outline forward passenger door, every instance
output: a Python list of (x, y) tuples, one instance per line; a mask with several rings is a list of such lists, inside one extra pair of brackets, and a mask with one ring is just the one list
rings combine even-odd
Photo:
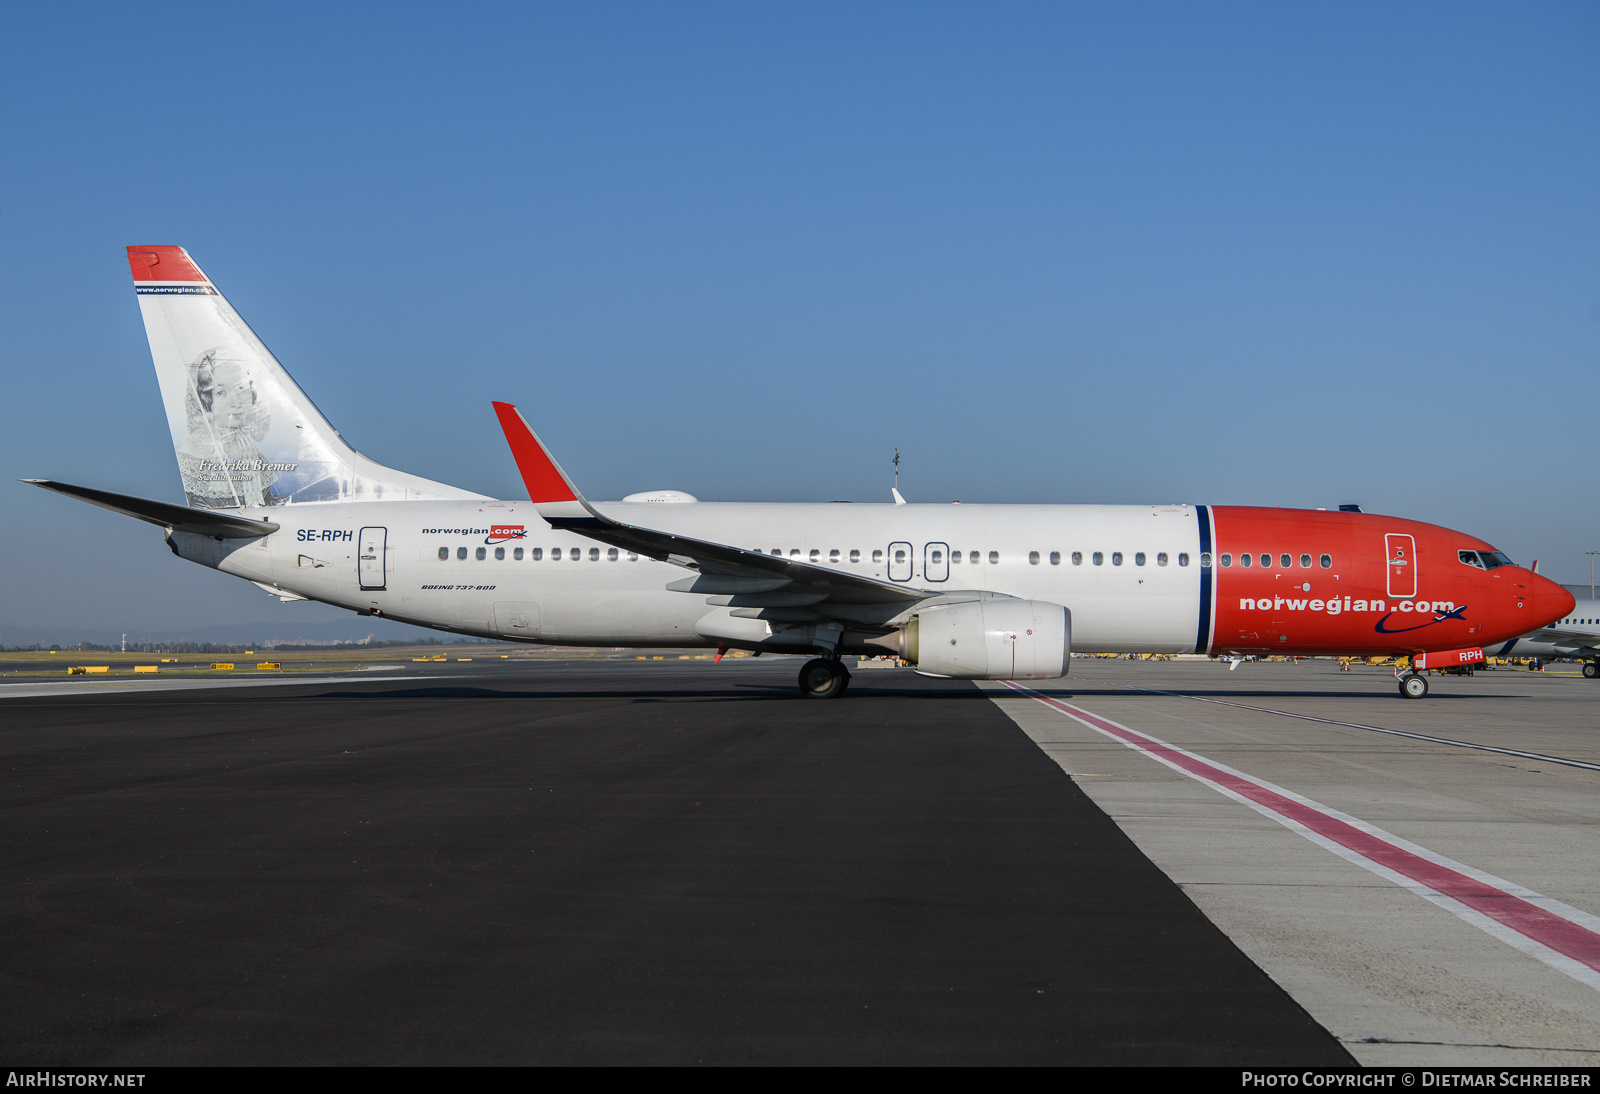
[(1414, 537), (1408, 534), (1387, 534), (1385, 538), (1387, 558), (1387, 590), (1389, 597), (1406, 599), (1415, 597), (1418, 586), (1415, 543)]

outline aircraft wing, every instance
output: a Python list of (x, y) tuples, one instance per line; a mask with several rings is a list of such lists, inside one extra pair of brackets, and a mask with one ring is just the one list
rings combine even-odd
[(512, 404), (495, 402), (494, 406), (529, 494), (543, 518), (554, 528), (572, 531), (611, 545), (683, 567), (700, 574), (669, 586), (672, 590), (731, 596), (733, 604), (802, 606), (826, 603), (837, 605), (910, 605), (936, 594), (756, 551), (626, 524), (605, 516), (584, 498)]
[(21, 481), (160, 526), (176, 531), (198, 534), (216, 538), (259, 538), (279, 530), (280, 525), (264, 520), (252, 520), (211, 510), (198, 509), (42, 479), (23, 479)]
[(1526, 639), (1564, 647), (1600, 649), (1600, 635), (1590, 632), (1582, 632), (1556, 627), (1547, 627), (1524, 636)]

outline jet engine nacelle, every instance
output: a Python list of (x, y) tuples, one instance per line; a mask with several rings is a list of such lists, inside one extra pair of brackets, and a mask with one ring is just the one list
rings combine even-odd
[(1061, 605), (1034, 600), (996, 599), (928, 608), (917, 613), (900, 633), (900, 657), (916, 664), (919, 670), (933, 675), (969, 679), (1046, 679), (1067, 675), (1070, 655), (1070, 611)]

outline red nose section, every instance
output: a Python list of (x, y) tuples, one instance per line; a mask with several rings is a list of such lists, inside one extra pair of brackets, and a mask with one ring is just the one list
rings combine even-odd
[(1534, 625), (1543, 626), (1565, 617), (1571, 613), (1576, 605), (1576, 599), (1567, 589), (1547, 578), (1534, 574), (1529, 576), (1532, 588)]

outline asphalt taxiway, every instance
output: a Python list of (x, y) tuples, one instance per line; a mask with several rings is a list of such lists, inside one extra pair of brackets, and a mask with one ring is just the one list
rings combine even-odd
[(792, 658), (722, 662), (486, 661), (389, 665), (362, 673), (194, 689), (177, 679), (107, 683), (76, 678), (0, 684), (5, 825), (0, 830), (0, 1043), (9, 1059), (41, 1063), (828, 1063), (1591, 1064), (1600, 1058), (1600, 993), (1586, 965), (1600, 941), (1600, 681), (1508, 670), (1437, 681), (1427, 701), (1402, 701), (1381, 669), (1340, 673), (1335, 663), (1224, 665), (1073, 660), (1073, 677), (1023, 689), (932, 680), (901, 670), (858, 671), (844, 700), (798, 699)]
[(0, 1042), (7, 1058), (35, 1063), (1343, 1063), (1349, 1052), (1222, 932), (984, 691), (896, 671), (858, 672), (847, 699), (820, 703), (796, 697), (793, 660), (698, 663), (488, 663), (406, 666), (400, 680), (353, 677), (271, 686), (0, 698), (5, 823), (0, 832)]

